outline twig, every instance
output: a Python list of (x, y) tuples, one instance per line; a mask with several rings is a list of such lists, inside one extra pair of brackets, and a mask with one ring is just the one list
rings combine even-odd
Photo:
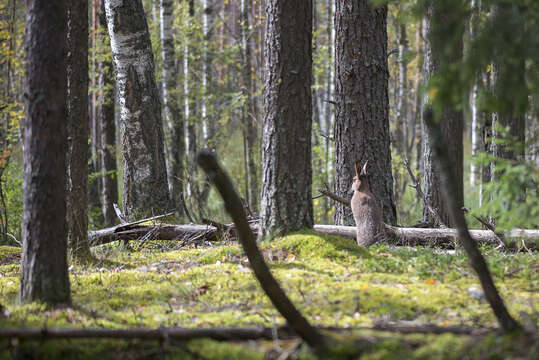
[[(471, 214), (471, 216), (481, 223), (484, 227), (492, 232), (494, 236), (498, 241), (499, 245), (498, 245), (497, 249), (506, 248), (506, 245), (502, 238), (496, 233), (495, 229), (496, 228), (483, 219), (473, 214)], [(465, 214), (469, 212), (469, 209), (462, 207), (462, 209)]]
[(427, 200), (422, 190), (419, 182), (414, 175), (410, 167), (409, 162), (406, 157), (403, 162), (407, 170), (413, 184), (409, 186), (415, 189), (418, 196), (422, 201), (425, 208), (429, 211), (436, 221), (438, 226), (443, 227), (447, 227), (447, 223), (446, 225), (441, 218), (438, 213), (430, 204)]
[(121, 211), (121, 210), (118, 205), (119, 204), (113, 203), (113, 207), (117, 216), (120, 220), (121, 223), (124, 224), (128, 222), (127, 219)]
[(322, 194), (326, 196), (327, 196), (333, 200), (342, 204), (348, 207), (350, 207), (350, 201), (348, 201), (342, 197), (333, 193), (329, 190), (327, 184), (325, 189), (319, 189), (318, 191)]

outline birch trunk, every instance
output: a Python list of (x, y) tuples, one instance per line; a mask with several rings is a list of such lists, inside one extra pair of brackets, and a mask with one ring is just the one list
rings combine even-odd
[(176, 210), (176, 215), (180, 217), (183, 216), (183, 196), (184, 158), (185, 150), (184, 125), (177, 99), (178, 97), (176, 92), (177, 82), (175, 63), (174, 36), (172, 24), (173, 22), (173, 0), (161, 0), (160, 5), (160, 25), (163, 72), (162, 86), (165, 120), (167, 133), (165, 135), (168, 140), (167, 144), (168, 176), (169, 187), (173, 204)]
[[(354, 167), (355, 161), (369, 161), (370, 187), (383, 210), (383, 218), (386, 223), (396, 224), (396, 210), (393, 198), (393, 180), (391, 168), (391, 161), (389, 127), (388, 75), (387, 52), (387, 32), (386, 28), (387, 6), (372, 7), (367, 0), (359, 1), (337, 2), (335, 17), (336, 44), (335, 59), (336, 78), (335, 159), (335, 192), (342, 197), (349, 192), (355, 171)], [(340, 204), (336, 204), (334, 217), (335, 223), (341, 225), (353, 225), (354, 221), (350, 209)]]
[(110, 56), (110, 41), (106, 33), (106, 19), (104, 5), (104, 0), (100, 0), (101, 6), (99, 16), (99, 21), (101, 26), (105, 31), (99, 34), (100, 43), (105, 47), (105, 53), (101, 61), (98, 66), (99, 70), (99, 103), (97, 109), (98, 134), (100, 138), (100, 148), (98, 154), (99, 161), (100, 181), (101, 205), (105, 226), (111, 226), (118, 220), (113, 205), (114, 203), (118, 203), (118, 193), (116, 153), (116, 135), (115, 112), (114, 78), (113, 69), (112, 56)]
[(242, 75), (243, 81), (242, 88), (242, 92), (245, 99), (245, 103), (242, 109), (242, 115), (244, 146), (244, 158), (246, 178), (246, 198), (251, 210), (257, 211), (258, 207), (259, 190), (257, 170), (255, 160), (255, 155), (257, 150), (256, 103), (254, 96), (252, 53), (252, 43), (248, 33), (251, 31), (251, 22), (250, 18), (251, 8), (251, 2), (248, 0), (241, 0), (241, 29), (242, 51)]
[[(470, 166), (470, 185), (477, 185), (480, 179), (481, 166), (476, 165), (476, 159), (478, 154), (484, 147), (481, 134), (482, 129), (484, 126), (484, 120), (483, 113), (479, 111), (478, 104), (478, 99), (480, 75), (474, 80), (471, 97), (471, 113), (472, 149), (472, 160)], [(472, 13), (470, 21), (470, 41), (473, 42), (476, 36), (476, 29), (479, 20), (481, 9), (481, 0), (471, 0), (471, 8)]]
[(120, 124), (124, 171), (123, 175), (124, 213), (130, 219), (146, 217), (154, 213), (162, 213), (171, 208), (163, 147), (163, 135), (159, 95), (155, 80), (155, 67), (147, 22), (141, 0), (105, 0), (105, 7), (108, 27), (116, 72), (116, 82), (119, 95), (120, 111)]

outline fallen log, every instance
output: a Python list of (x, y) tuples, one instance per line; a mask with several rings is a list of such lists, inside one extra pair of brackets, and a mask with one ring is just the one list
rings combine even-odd
[[(83, 339), (138, 339), (166, 341), (170, 339), (185, 341), (204, 338), (208, 338), (219, 341), (276, 340), (294, 339), (298, 337), (288, 325), (276, 328), (259, 327), (255, 328), (181, 328), (177, 327), (150, 329), (146, 328), (128, 329), (93, 329), (85, 328), (81, 329), (73, 328), (60, 329), (56, 328), (8, 328), (0, 329), (0, 338), (15, 338), (21, 340)], [(373, 327), (346, 328), (334, 327), (316, 327), (321, 331), (328, 331), (337, 333), (359, 331), (377, 331), (407, 334), (415, 333), (430, 334), (443, 334), (447, 333), (463, 335), (476, 335), (499, 331), (495, 328), (475, 328), (464, 326), (438, 326), (431, 324), (408, 325), (408, 326), (388, 324), (374, 324)]]
[[(150, 234), (151, 239), (162, 240), (183, 241), (197, 237), (198, 240), (215, 241), (221, 239), (222, 231), (215, 226), (194, 224), (176, 225), (143, 225), (139, 223), (135, 225), (129, 224), (122, 224), (109, 228), (89, 232), (88, 236), (91, 246), (96, 246), (120, 240), (139, 240)], [(446, 228), (403, 228), (386, 225), (387, 232), (392, 235), (388, 241), (393, 244), (414, 246), (416, 245), (454, 247), (457, 235), (456, 229)], [(539, 249), (539, 230), (519, 229), (513, 229), (504, 236), (500, 234), (496, 235), (490, 230), (470, 230), (473, 239), (479, 243), (498, 245), (499, 241), (498, 237), (503, 240), (506, 246), (513, 249), (523, 247), (532, 250)], [(343, 236), (348, 238), (355, 239), (356, 228), (352, 226), (320, 225), (314, 225), (314, 230), (321, 233)], [(227, 225), (227, 234), (231, 239), (235, 237), (234, 225)], [(257, 225), (254, 221), (251, 225), (253, 231), (257, 232)]]
[[(444, 246), (454, 247), (458, 235), (456, 229), (450, 228), (403, 228), (391, 226), (386, 224), (385, 227), (388, 234), (394, 235), (390, 241), (399, 245), (405, 245)], [(498, 245), (500, 237), (508, 248), (515, 248), (524, 247), (531, 250), (537, 249), (539, 244), (539, 230), (513, 229), (504, 236), (500, 234), (496, 234), (489, 230), (470, 230), (470, 234), (476, 242)], [(318, 232), (346, 237), (356, 239), (356, 227), (352, 226), (320, 225), (314, 225), (314, 230)]]
[(268, 328), (182, 328), (134, 329), (49, 329), (45, 328), (41, 329), (20, 329), (0, 329), (0, 338), (13, 338), (29, 340), (62, 339), (93, 339), (98, 338), (121, 339), (136, 339), (159, 340), (166, 341), (170, 339), (186, 341), (203, 338), (209, 338), (220, 341), (236, 341), (257, 340), (261, 339), (272, 340), (276, 338), (283, 339), (295, 338), (296, 336), (291, 330), (283, 328), (276, 329)]

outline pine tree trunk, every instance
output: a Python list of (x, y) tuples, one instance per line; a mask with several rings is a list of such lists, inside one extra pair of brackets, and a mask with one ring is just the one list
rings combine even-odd
[[(342, 197), (349, 192), (355, 171), (354, 166), (356, 161), (369, 161), (370, 188), (383, 209), (383, 218), (386, 223), (396, 224), (396, 210), (393, 198), (393, 180), (391, 166), (389, 123), (387, 44), (387, 33), (386, 28), (387, 6), (372, 8), (368, 0), (351, 0), (337, 3), (335, 18), (336, 46), (335, 59), (336, 78), (335, 157), (335, 192)], [(336, 204), (334, 219), (336, 224), (351, 226), (354, 222), (350, 209), (340, 204)]]
[[(459, 60), (462, 56), (462, 38), (455, 42), (450, 57), (444, 50), (447, 40), (441, 39), (440, 35), (444, 30), (453, 29), (452, 24), (458, 23), (451, 5), (434, 1), (429, 4), (428, 16), (423, 29), (426, 41), (424, 57), (425, 74), (428, 78), (450, 64)], [(452, 168), (456, 171), (453, 175), (457, 191), (454, 196), (459, 206), (463, 206), (463, 115), (462, 110), (454, 110), (446, 107), (438, 120), (442, 136), (447, 140), (448, 152), (451, 156)], [(442, 198), (440, 178), (440, 172), (435, 163), (431, 140), (427, 131), (422, 131), (423, 141), (424, 187), (424, 191), (427, 201), (436, 211), (445, 225), (451, 226), (448, 210), (446, 205)], [(423, 221), (437, 226), (436, 220), (428, 210), (423, 208)], [(459, 31), (456, 24), (453, 31)]]
[(25, 130), (23, 202), (24, 206), (22, 232), (23, 244), (21, 266), (20, 298), (22, 302), (41, 301), (52, 305), (70, 303), (70, 288), (67, 263), (66, 184), (67, 123), (66, 113), (67, 95), (66, 59), (67, 55), (67, 1), (52, 1), (28, 0), (27, 5), (27, 32), (26, 36), (27, 50), (27, 110), (24, 126)]
[(177, 82), (175, 63), (174, 36), (172, 27), (173, 19), (173, 0), (161, 0), (160, 6), (161, 40), (161, 46), (163, 66), (163, 97), (165, 121), (167, 133), (165, 137), (168, 139), (167, 146), (168, 174), (169, 188), (171, 192), (171, 197), (176, 211), (176, 215), (180, 217), (183, 216), (183, 197), (184, 157), (185, 151), (184, 124), (178, 104), (178, 98), (176, 94)]
[[(524, 160), (524, 146), (515, 147), (516, 143), (524, 144), (525, 136), (525, 116), (528, 106), (528, 95), (524, 94), (522, 88), (526, 88), (525, 83), (525, 63), (523, 57), (516, 53), (508, 53), (508, 51), (515, 51), (515, 49), (506, 47), (498, 49), (497, 58), (493, 65), (493, 87), (498, 109), (494, 114), (492, 126), (494, 140), (504, 140), (509, 146), (499, 141), (493, 141), (493, 155), (499, 158), (515, 160)], [(500, 22), (507, 23), (507, 27), (498, 36), (498, 46), (503, 46), (503, 42), (513, 38), (516, 43), (524, 36), (524, 26), (519, 9), (516, 5), (508, 4), (500, 4), (494, 7), (494, 17)], [(497, 176), (497, 170), (494, 166), (492, 173), (493, 178)], [(502, 128), (508, 130), (507, 134), (503, 133)]]
[(100, 25), (104, 31), (99, 36), (100, 42), (104, 49), (105, 53), (101, 61), (98, 66), (99, 70), (99, 77), (98, 81), (100, 90), (97, 111), (98, 134), (100, 138), (100, 149), (98, 153), (100, 177), (100, 190), (103, 216), (105, 228), (114, 225), (117, 221), (117, 217), (113, 205), (114, 203), (118, 203), (118, 186), (117, 179), (118, 173), (116, 159), (116, 135), (115, 112), (114, 79), (112, 57), (110, 53), (110, 41), (106, 33), (106, 18), (104, 10), (104, 0), (100, 0), (101, 4), (99, 15)]
[(155, 68), (149, 32), (141, 0), (123, 1), (105, 0), (105, 7), (109, 33), (116, 71), (116, 82), (120, 100), (121, 114), (120, 126), (123, 158), (123, 175), (124, 213), (130, 219), (147, 217), (157, 213), (163, 213), (172, 207), (169, 195), (163, 145), (163, 133), (161, 120), (160, 101), (154, 74)]
[(88, 90), (88, 0), (82, 0), (68, 3), (68, 30), (67, 39), (68, 49), (67, 66), (68, 98), (67, 106), (68, 122), (68, 135), (69, 139), (67, 157), (68, 176), (67, 181), (68, 194), (67, 207), (68, 243), (72, 255), (78, 258), (86, 258), (90, 256), (90, 249), (87, 236), (88, 228), (88, 198), (87, 200), (89, 136)]
[(291, 2), (284, 0), (272, 0), (267, 2), (265, 54), (266, 58), (265, 70), (264, 105), (262, 179), (261, 222), (261, 236), (265, 237), (313, 226), (311, 146), (312, 112), (311, 81), (312, 73), (312, 1)]
[(248, 0), (241, 0), (241, 17), (242, 57), (242, 75), (243, 81), (242, 88), (242, 92), (245, 99), (245, 103), (242, 109), (242, 115), (244, 146), (244, 158), (246, 178), (246, 198), (251, 210), (257, 211), (258, 207), (259, 192), (258, 177), (255, 160), (255, 155), (257, 150), (256, 101), (254, 95), (252, 53), (252, 43), (249, 37), (249, 33), (251, 30), (250, 14), (251, 10), (251, 2)]

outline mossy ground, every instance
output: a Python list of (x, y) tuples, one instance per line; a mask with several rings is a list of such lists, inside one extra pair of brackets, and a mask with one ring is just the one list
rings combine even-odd
[[(3, 307), (0, 322), (0, 327), (57, 327), (118, 328), (171, 326), (190, 327), (246, 327), (283, 325), (284, 321), (260, 289), (238, 244), (223, 244), (209, 248), (167, 250), (159, 243), (147, 243), (144, 247), (131, 251), (120, 250), (114, 243), (94, 250), (95, 260), (89, 264), (71, 264), (72, 308), (60, 310), (48, 310), (41, 304), (19, 305), (17, 299), (19, 284), (19, 249), (0, 246), (0, 303)], [(387, 321), (482, 327), (496, 326), (495, 319), (486, 302), (477, 296), (478, 283), (463, 252), (449, 253), (426, 248), (392, 248), (385, 245), (376, 245), (368, 249), (359, 249), (352, 240), (305, 231), (260, 244), (273, 273), (296, 305), (312, 323), (322, 326), (357, 327), (370, 326), (377, 321)], [(152, 341), (61, 341), (10, 343), (0, 340), (0, 350), (5, 357), (15, 356), (25, 358), (29, 352), (41, 358), (73, 357), (80, 358), (152, 358), (158, 356), (169, 358), (263, 358), (265, 354), (294, 345), (289, 342), (264, 342), (235, 344), (206, 341), (193, 341), (164, 348)], [(465, 355), (472, 359), (490, 353), (502, 358), (519, 353), (519, 340), (485, 337), (480, 341), (464, 336), (412, 336), (373, 333), (384, 340), (369, 348), (366, 358), (378, 359), (397, 358), (422, 358), (457, 359)], [(537, 323), (539, 316), (539, 266), (535, 253), (504, 254), (490, 248), (483, 248), (497, 286), (512, 314)], [(299, 350), (296, 354), (301, 358), (309, 358), (308, 352)]]

